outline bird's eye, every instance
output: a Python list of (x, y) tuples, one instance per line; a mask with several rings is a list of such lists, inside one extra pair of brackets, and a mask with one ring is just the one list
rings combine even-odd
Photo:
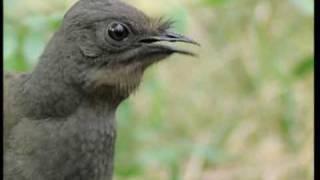
[(118, 41), (122, 41), (126, 39), (129, 35), (129, 32), (128, 27), (121, 23), (115, 22), (113, 23), (111, 23), (108, 28), (108, 35), (114, 40)]

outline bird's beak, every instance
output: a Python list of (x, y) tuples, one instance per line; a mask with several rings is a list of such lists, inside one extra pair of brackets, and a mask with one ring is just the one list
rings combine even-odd
[[(140, 40), (141, 43), (151, 44), (157, 42), (180, 42), (187, 43), (195, 45), (200, 46), (200, 44), (190, 38), (180, 34), (168, 31), (166, 31), (166, 32), (160, 35), (156, 36), (152, 36), (146, 37)], [(197, 55), (193, 53), (185, 50), (178, 49), (174, 47), (170, 46), (162, 45), (157, 47), (161, 47), (172, 53), (177, 53), (191, 56), (195, 56)]]

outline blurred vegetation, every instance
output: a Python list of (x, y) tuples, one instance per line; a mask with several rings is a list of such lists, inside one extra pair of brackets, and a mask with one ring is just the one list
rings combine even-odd
[[(176, 20), (176, 30), (191, 35), (203, 45), (192, 50), (200, 54), (200, 59), (194, 59), (175, 56), (147, 70), (142, 84), (138, 92), (122, 104), (117, 111), (119, 135), (117, 140), (115, 177), (119, 180), (151, 179), (186, 180), (236, 180), (265, 179), (269, 180), (280, 179), (300, 180), (313, 179), (313, 148), (314, 90), (313, 77), (314, 71), (313, 0), (164, 0), (160, 1), (140, 0), (126, 0), (151, 16), (165, 15)], [(64, 13), (75, 2), (62, 0), (51, 1), (47, 0), (4, 0), (4, 66), (6, 71), (28, 71), (37, 63), (38, 58), (53, 32), (58, 28)]]

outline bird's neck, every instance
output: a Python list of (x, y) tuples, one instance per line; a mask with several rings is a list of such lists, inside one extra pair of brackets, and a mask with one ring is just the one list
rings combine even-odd
[(91, 103), (84, 103), (78, 110), (71, 118), (71, 121), (67, 121), (70, 123), (67, 129), (67, 131), (75, 129), (76, 133), (68, 138), (75, 138), (71, 141), (77, 141), (78, 147), (78, 152), (74, 152), (74, 154), (80, 153), (83, 158), (76, 159), (76, 165), (85, 165), (84, 169), (78, 169), (80, 172), (85, 171), (90, 173), (87, 175), (81, 175), (81, 179), (88, 179), (88, 175), (94, 179), (112, 179), (113, 170), (114, 164), (114, 156), (116, 136), (116, 130), (115, 111), (109, 107), (103, 104)]
[(26, 116), (34, 119), (57, 118), (61, 118), (69, 116), (76, 112), (84, 104), (92, 104), (91, 108), (95, 113), (99, 113), (101, 106), (108, 110), (112, 109), (115, 111), (118, 106), (128, 96), (121, 96), (114, 93), (112, 88), (101, 89), (100, 91), (90, 93), (84, 92), (76, 85), (67, 83), (63, 79), (63, 74), (56, 74), (56, 76), (52, 76), (45, 73), (50, 73), (50, 71), (44, 72), (40, 68), (33, 71), (33, 72), (20, 78), (20, 83), (13, 84), (17, 101), (17, 106), (19, 106)]
[[(17, 90), (16, 95), (18, 96), (17, 100), (20, 101), (16, 104), (23, 104), (22, 109), (26, 116), (36, 119), (42, 119), (50, 117), (65, 117), (70, 115), (76, 111), (77, 109), (84, 101), (101, 102), (115, 109), (129, 95), (121, 95), (113, 93), (116, 92), (113, 87), (106, 87), (95, 92), (85, 92), (81, 87), (82, 83), (84, 83), (81, 74), (87, 68), (85, 64), (77, 64), (74, 57), (81, 57), (78, 51), (74, 50), (70, 53), (70, 49), (74, 49), (71, 43), (65, 41), (67, 40), (63, 36), (63, 32), (58, 31), (49, 42), (40, 58), (39, 62), (33, 71), (29, 74), (21, 78), (20, 82), (15, 85)], [(63, 45), (63, 47), (57, 46), (59, 44)]]

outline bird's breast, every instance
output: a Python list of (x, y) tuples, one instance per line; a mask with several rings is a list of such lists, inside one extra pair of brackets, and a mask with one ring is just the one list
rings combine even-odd
[[(69, 127), (72, 128), (74, 133), (71, 137), (71, 140), (69, 146), (70, 150), (78, 155), (74, 165), (78, 168), (75, 173), (75, 177), (79, 177), (81, 179), (96, 179), (98, 180), (111, 179), (112, 175), (113, 167), (113, 163), (114, 149), (116, 136), (115, 123), (114, 116), (107, 112), (108, 115), (102, 115), (106, 112), (100, 112), (103, 114), (97, 113), (88, 113), (85, 115), (77, 116), (78, 118), (75, 126)], [(75, 149), (73, 149), (72, 145), (75, 145)], [(77, 141), (76, 146), (74, 143)]]

